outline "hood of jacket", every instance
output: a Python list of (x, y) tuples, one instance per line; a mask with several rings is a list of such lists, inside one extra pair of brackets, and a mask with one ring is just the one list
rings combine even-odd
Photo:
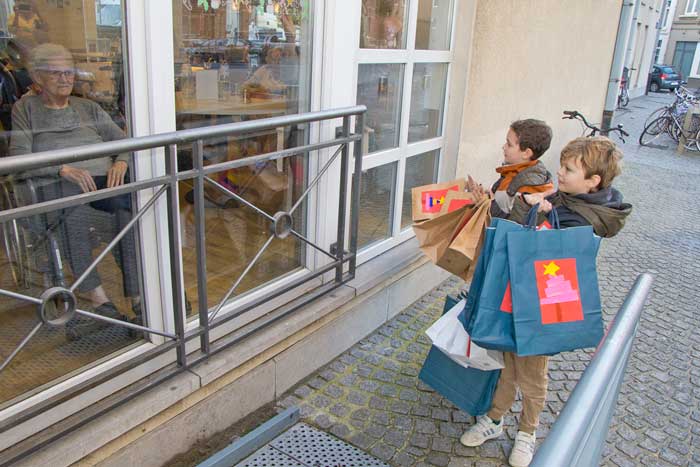
[(608, 238), (617, 234), (622, 228), (632, 209), (632, 205), (623, 201), (622, 194), (611, 186), (593, 193), (574, 195), (558, 192), (550, 197), (550, 201), (554, 204), (563, 206), (586, 219), (592, 226), (597, 235)]

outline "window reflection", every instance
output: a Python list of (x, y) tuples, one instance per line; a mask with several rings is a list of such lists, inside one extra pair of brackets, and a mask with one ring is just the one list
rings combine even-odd
[(363, 248), (379, 241), (390, 237), (392, 235), (397, 163), (391, 163), (363, 171), (361, 180), (360, 197), (361, 203), (359, 215), (358, 248)]
[[(173, 0), (174, 27), (177, 128), (182, 129), (265, 118), (308, 111), (311, 58), (310, 0), (211, 0), (203, 2)], [(206, 240), (209, 308), (217, 305), (269, 236), (268, 221), (236, 199), (231, 193), (242, 197), (269, 214), (289, 209), (302, 192), (306, 182), (306, 163), (304, 157), (291, 157), (283, 161), (263, 163), (212, 174), (212, 179), (219, 187), (209, 183), (205, 189), (206, 207)], [(244, 138), (222, 138), (206, 141), (204, 147), (204, 165), (234, 160), (297, 146), (307, 140), (307, 126), (279, 127)], [(276, 240), (242, 283), (236, 294), (252, 289), (302, 266), (303, 249), (295, 239)], [(181, 202), (185, 271), (193, 271), (184, 278), (192, 315), (198, 311), (193, 206), (192, 184), (184, 181), (181, 186)], [(191, 147), (179, 146), (179, 167), (184, 170), (192, 167)], [(296, 210), (295, 229), (304, 229), (304, 208)]]
[[(121, 0), (69, 1), (0, 0), (0, 157), (11, 156), (31, 157), (31, 153), (117, 140), (126, 137), (128, 132), (123, 78)], [(140, 268), (136, 230), (130, 230), (94, 270), (88, 270), (95, 259), (134, 216), (131, 195), (122, 195), (82, 205), (9, 221), (1, 225), (0, 288), (35, 297), (51, 286), (75, 287), (79, 308), (108, 318), (148, 324), (141, 302)], [(0, 375), (0, 405), (63, 377), (140, 339), (124, 327), (80, 316), (66, 316), (65, 324), (43, 327)], [(130, 154), (115, 155), (103, 158), (38, 169), (0, 178), (0, 203), (3, 210), (120, 185), (130, 180)], [(0, 359), (7, 357), (37, 323), (36, 305), (3, 296), (0, 300)], [(61, 317), (62, 307), (56, 307), (55, 316)]]
[(407, 12), (405, 0), (362, 0), (362, 7), (360, 41), (360, 48), (389, 49), (401, 49), (406, 47), (406, 34)]
[(401, 226), (402, 230), (412, 224), (412, 188), (429, 184), (436, 183), (438, 174), (439, 150), (435, 150), (430, 152), (416, 155), (411, 157), (406, 160), (406, 165), (403, 192)]
[(431, 138), (441, 136), (444, 110), (448, 64), (434, 64), (418, 63), (414, 65), (413, 75), (408, 139), (409, 143)]
[(404, 64), (360, 64), (358, 71), (357, 104), (367, 106), (366, 121), (366, 129), (368, 141), (368, 153), (398, 147), (399, 143), (399, 137)]

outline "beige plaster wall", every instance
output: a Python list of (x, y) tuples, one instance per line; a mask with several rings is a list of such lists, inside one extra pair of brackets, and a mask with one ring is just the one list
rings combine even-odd
[(561, 119), (562, 111), (576, 109), (595, 122), (601, 121), (621, 6), (621, 0), (478, 0), (470, 50), (455, 50), (457, 54), (471, 54), (467, 91), (464, 104), (457, 171), (459, 177), (470, 173), (483, 183), (492, 183), (497, 179), (495, 169), (502, 161), (502, 147), (510, 122), (523, 118), (538, 118), (547, 121), (553, 127), (554, 139), (551, 147), (542, 159), (551, 170), (557, 170), (560, 148), (569, 140), (582, 134), (577, 122)]

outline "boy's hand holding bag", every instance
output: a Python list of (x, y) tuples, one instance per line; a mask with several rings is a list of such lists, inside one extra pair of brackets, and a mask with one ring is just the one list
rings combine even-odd
[(534, 227), (538, 205), (531, 208), (527, 229), (507, 233), (507, 251), (512, 293), (513, 315), (518, 356), (552, 354), (582, 348), (597, 346), (603, 336), (603, 328), (599, 290), (596, 267), (596, 258), (601, 239), (594, 234), (592, 226), (587, 226), (559, 229), (559, 222), (554, 209), (550, 221), (555, 229), (535, 231)]

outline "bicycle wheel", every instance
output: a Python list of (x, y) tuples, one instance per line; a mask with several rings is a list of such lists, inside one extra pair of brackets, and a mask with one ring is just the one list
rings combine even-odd
[(649, 123), (665, 114), (667, 112), (668, 108), (669, 107), (661, 107), (650, 114), (645, 121), (644, 126), (645, 127), (647, 127)]
[(649, 123), (645, 128), (639, 138), (639, 145), (645, 146), (649, 145), (659, 140), (662, 135), (666, 134), (668, 126), (672, 124), (670, 118), (662, 116)]
[(627, 90), (625, 88), (622, 93), (620, 99), (620, 103), (623, 108), (627, 107), (627, 106), (629, 102), (629, 94)]
[(697, 129), (695, 132), (693, 137), (686, 140), (685, 148), (690, 151), (696, 152), (700, 152), (700, 129)]

